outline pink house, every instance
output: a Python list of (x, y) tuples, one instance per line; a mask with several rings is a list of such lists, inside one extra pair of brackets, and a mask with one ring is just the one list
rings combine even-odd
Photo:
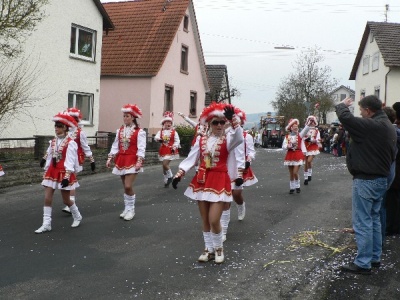
[(105, 3), (104, 7), (115, 25), (115, 30), (103, 36), (101, 77), (99, 131), (115, 131), (122, 123), (121, 107), (127, 103), (137, 104), (143, 110), (143, 116), (140, 120), (140, 127), (148, 129), (149, 134), (155, 133), (160, 127), (160, 122), (164, 111), (175, 111), (175, 123), (185, 122), (176, 114), (181, 112), (197, 120), (205, 104), (205, 96), (209, 89), (203, 53), (193, 4), (192, 0), (176, 0), (172, 1), (160, 0), (147, 0), (110, 3)]

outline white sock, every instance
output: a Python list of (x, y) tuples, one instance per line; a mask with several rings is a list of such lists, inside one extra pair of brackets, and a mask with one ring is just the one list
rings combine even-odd
[(171, 169), (168, 169), (167, 173), (167, 177), (170, 178), (174, 177), (173, 176)]
[(213, 243), (212, 241), (211, 232), (203, 232), (203, 236), (205, 244), (205, 249), (206, 249), (211, 253), (215, 252), (214, 251)]
[(220, 221), (221, 223), (223, 235), (224, 233), (226, 236), (230, 220), (230, 209), (223, 211), (221, 217)]
[(222, 229), (219, 233), (215, 233), (211, 232), (211, 235), (214, 249), (222, 248), (223, 242), (223, 236)]
[(81, 218), (81, 215), (77, 206), (75, 205), (77, 204), (73, 204), (73, 205), (69, 207), (74, 220)]
[(74, 202), (74, 204), (76, 200), (76, 196), (70, 196), (70, 200)]
[(308, 176), (312, 176), (312, 169), (310, 169), (312, 168), (308, 169)]
[(128, 210), (132, 210), (130, 209), (134, 210), (135, 208), (135, 194), (131, 196), (126, 194), (124, 194), (124, 198), (126, 202), (125, 201), (126, 205), (126, 209)]
[(300, 180), (298, 180), (300, 179), (296, 180), (295, 184), (295, 188), (300, 188)]
[(52, 217), (51, 219), (52, 211), (52, 207), (48, 206), (44, 206), (43, 211), (43, 225), (51, 225)]
[(304, 171), (304, 177), (307, 181), (309, 175), (308, 171)]
[(290, 189), (295, 189), (295, 181), (290, 181)]

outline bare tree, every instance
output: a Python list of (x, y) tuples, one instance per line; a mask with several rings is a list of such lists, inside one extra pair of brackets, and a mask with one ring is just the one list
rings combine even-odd
[(42, 9), (48, 2), (48, 0), (0, 0), (0, 56), (4, 56), (9, 58), (18, 56), (22, 50), (22, 45), (27, 36), (29, 36), (36, 27), (39, 22), (44, 18), (44, 13)]
[[(321, 118), (326, 117), (326, 113), (333, 108), (333, 102), (329, 96), (329, 92), (337, 85), (337, 80), (331, 77), (331, 68), (328, 66), (319, 66), (324, 61), (324, 57), (318, 52), (318, 49), (311, 49), (308, 51), (302, 52), (297, 59), (294, 65), (295, 72), (284, 79), (280, 85), (276, 96), (276, 100), (272, 101), (272, 105), (279, 115), (284, 115), (290, 118), (297, 118), (301, 121), (306, 119), (307, 115), (311, 114), (315, 114)], [(316, 103), (319, 109), (314, 110)]]

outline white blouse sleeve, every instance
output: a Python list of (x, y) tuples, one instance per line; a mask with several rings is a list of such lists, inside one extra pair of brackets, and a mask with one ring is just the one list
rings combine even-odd
[(179, 164), (179, 169), (181, 169), (185, 171), (186, 172), (190, 170), (197, 162), (199, 160), (200, 152), (200, 136), (198, 136), (195, 143), (191, 148), (190, 152), (186, 158)]
[(310, 128), (310, 127), (306, 125), (300, 133), (300, 137), (303, 138), (308, 132)]
[(154, 136), (154, 140), (158, 142), (158, 141), (162, 140), (160, 138), (161, 134), (161, 131), (158, 131), (156, 135)]
[(230, 130), (226, 132), (227, 138), (227, 149), (229, 152), (242, 143), (244, 139), (243, 136), (243, 128), (240, 126), (239, 125), (236, 129)]
[(174, 140), (173, 147), (178, 148), (180, 147), (180, 139), (179, 135), (177, 131), (175, 131), (174, 138)]
[(145, 157), (146, 145), (147, 144), (146, 141), (147, 137), (146, 132), (142, 129), (140, 129), (138, 135), (137, 145), (138, 149), (137, 152), (137, 156), (143, 157), (143, 158)]
[(301, 139), (301, 151), (304, 153), (308, 152), (307, 151), (305, 144), (304, 139)]
[(248, 156), (249, 157), (253, 160), (255, 159), (255, 153), (254, 142), (253, 137), (249, 134), (247, 134), (246, 137), (246, 142), (245, 140), (246, 147), (246, 151), (247, 155), (246, 160)]
[(285, 135), (283, 141), (282, 145), (282, 149), (287, 150), (288, 146), (288, 140), (286, 136)]
[(235, 147), (234, 150), (235, 155), (236, 159), (236, 162), (237, 168), (242, 169), (246, 168), (245, 167), (245, 144), (243, 141), (242, 143)]
[(185, 121), (189, 123), (192, 127), (196, 127), (197, 123), (192, 120), (186, 116), (184, 117), (183, 117)]
[(46, 162), (44, 168), (45, 171), (47, 171), (50, 165), (52, 158), (52, 150), (51, 146), (52, 140), (49, 141), (49, 146), (46, 152), (47, 153)]
[(91, 157), (93, 155), (91, 150), (88, 144), (88, 142), (86, 134), (81, 129), (80, 136), (80, 143), (82, 148), (84, 152), (86, 157)]
[(120, 129), (117, 129), (115, 138), (113, 143), (111, 147), (111, 149), (109, 155), (115, 155), (119, 152), (119, 148), (118, 141), (119, 133)]
[(71, 172), (75, 172), (76, 168), (76, 167), (78, 164), (77, 147), (78, 149), (76, 142), (72, 140), (70, 141), (69, 141), (66, 153), (66, 157), (64, 162), (64, 166), (66, 170)]

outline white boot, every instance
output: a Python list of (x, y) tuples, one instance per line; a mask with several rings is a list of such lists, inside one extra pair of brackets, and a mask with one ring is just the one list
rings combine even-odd
[(82, 216), (79, 211), (78, 207), (74, 204), (71, 207), (70, 205), (70, 210), (72, 214), (73, 220), (74, 220), (71, 226), (72, 227), (77, 227), (79, 226), (81, 221), (82, 221)]
[(211, 260), (215, 257), (213, 245), (211, 234), (211, 232), (203, 232), (203, 236), (205, 244), (205, 249), (198, 259), (199, 262), (207, 262)]
[(294, 193), (295, 187), (295, 181), (290, 181), (290, 192), (288, 193), (293, 194)]
[(44, 206), (43, 211), (43, 223), (41, 227), (34, 232), (38, 234), (49, 231), (52, 231), (51, 224), (52, 207), (46, 206)]
[(230, 220), (230, 209), (226, 210), (225, 209), (222, 213), (220, 221), (222, 229), (223, 235), (223, 242), (227, 241), (226, 240), (226, 237), (229, 224)]
[[(66, 213), (71, 214), (70, 208), (66, 205), (62, 210), (62, 211)], [(70, 200), (75, 203), (76, 198), (74, 197), (76, 196), (70, 196)]]
[(124, 220), (127, 221), (132, 220), (135, 215), (135, 195), (129, 196), (131, 195), (126, 195), (127, 203), (127, 211), (124, 217)]
[(215, 263), (219, 264), (223, 262), (224, 262), (223, 243), (222, 238), (222, 229), (221, 232), (220, 232), (216, 234), (212, 232), (211, 233), (213, 244), (213, 245), (215, 252)]
[(127, 200), (128, 195), (126, 194), (124, 194), (124, 211), (120, 214), (120, 218), (124, 218), (125, 217), (127, 212), (128, 212), (128, 198)]
[(244, 219), (246, 211), (245, 204), (245, 203), (244, 201), (242, 205), (237, 205), (238, 213), (238, 220), (241, 221)]

